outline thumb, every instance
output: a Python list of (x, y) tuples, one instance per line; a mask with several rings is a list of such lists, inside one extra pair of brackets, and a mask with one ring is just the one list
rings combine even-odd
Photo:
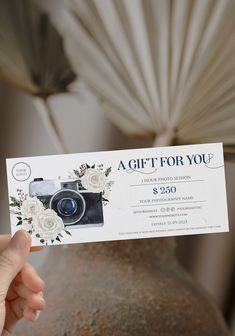
[(11, 283), (17, 274), (22, 268), (24, 265), (26, 257), (30, 250), (31, 244), (31, 235), (22, 230), (16, 232), (6, 249), (0, 253), (0, 302), (5, 300), (7, 295), (8, 289)]

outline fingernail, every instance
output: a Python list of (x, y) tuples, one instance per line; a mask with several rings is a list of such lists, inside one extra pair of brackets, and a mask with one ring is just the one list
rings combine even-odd
[(35, 321), (39, 318), (40, 312), (41, 311), (35, 311), (34, 316), (34, 321)]
[(40, 298), (41, 304), (42, 302), (45, 306), (45, 300), (43, 296), (43, 294), (44, 293), (40, 292), (38, 294)]
[(22, 249), (29, 245), (30, 237), (31, 237), (26, 231), (22, 230), (18, 230), (20, 231), (17, 231), (11, 240), (10, 244), (13, 248), (18, 249)]
[(42, 291), (38, 293), (41, 298), (44, 298), (43, 292)]

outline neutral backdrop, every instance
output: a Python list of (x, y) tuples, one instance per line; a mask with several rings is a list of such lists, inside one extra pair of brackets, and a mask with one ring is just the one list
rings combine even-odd
[[(58, 127), (69, 152), (80, 152), (143, 147), (151, 147), (152, 139), (131, 138), (123, 134), (111, 124), (100, 108), (96, 99), (82, 84), (78, 82), (77, 93), (70, 95), (61, 95), (51, 98), (50, 103)], [(5, 166), (5, 158), (13, 157), (55, 154), (56, 152), (50, 137), (44, 129), (33, 103), (32, 98), (5, 84), (0, 82), (0, 123), (1, 127), (0, 138), (0, 176), (1, 196), (0, 208), (1, 214), (0, 233), (6, 233), (10, 232), (8, 200)], [(212, 294), (222, 308), (226, 306), (231, 285), (234, 264), (235, 222), (234, 196), (235, 192), (235, 163), (226, 163), (226, 176), (230, 226), (233, 230), (228, 234), (219, 234), (180, 238), (178, 252), (180, 259), (188, 269)], [(31, 262), (40, 270), (48, 252), (48, 249), (30, 257)]]

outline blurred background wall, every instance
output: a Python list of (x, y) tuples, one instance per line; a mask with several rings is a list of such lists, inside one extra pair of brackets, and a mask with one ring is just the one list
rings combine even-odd
[[(178, 252), (179, 258), (184, 265), (215, 298), (223, 311), (232, 328), (235, 320), (233, 308), (234, 304), (234, 296), (235, 264), (234, 260), (235, 224), (235, 209), (234, 205), (235, 185), (235, 162), (226, 162), (226, 171), (227, 193), (229, 207), (230, 233), (182, 237), (178, 238)], [(152, 139), (131, 138), (124, 135), (112, 125), (103, 113), (96, 99), (82, 84), (78, 82), (78, 93), (66, 96), (60, 95), (50, 100), (57, 125), (63, 137), (66, 146), (70, 152), (80, 152), (142, 147), (152, 146)], [(0, 122), (1, 126), (0, 141), (1, 164), (0, 169), (1, 198), (0, 207), (1, 214), (0, 233), (8, 233), (10, 229), (5, 166), (5, 158), (10, 157), (55, 154), (56, 152), (47, 133), (43, 127), (32, 102), (29, 97), (4, 83), (0, 83)], [(35, 254), (30, 257), (31, 262), (40, 270), (47, 255), (48, 249), (39, 254)]]

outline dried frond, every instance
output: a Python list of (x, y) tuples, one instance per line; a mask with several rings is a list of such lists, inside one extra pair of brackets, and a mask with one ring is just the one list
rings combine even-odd
[(0, 0), (0, 76), (9, 82), (32, 95), (39, 96), (45, 98), (50, 95), (67, 91), (69, 84), (74, 81), (75, 75), (66, 56), (64, 51), (62, 38), (51, 22), (47, 14), (43, 12), (32, 0), (20, 0), (14, 1), (4, 0)]

